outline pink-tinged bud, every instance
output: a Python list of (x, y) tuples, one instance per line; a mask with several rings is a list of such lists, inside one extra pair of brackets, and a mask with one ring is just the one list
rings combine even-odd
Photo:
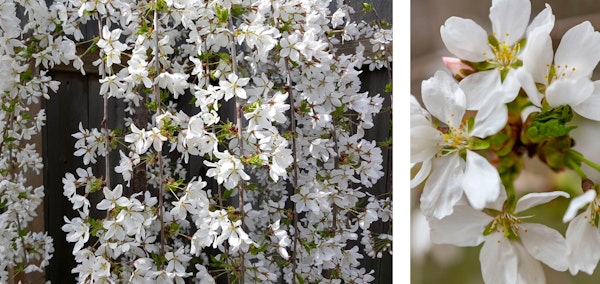
[(460, 80), (461, 79), (476, 71), (474, 68), (463, 62), (459, 58), (449, 57), (442, 57), (442, 59), (446, 67), (449, 69), (456, 79)]

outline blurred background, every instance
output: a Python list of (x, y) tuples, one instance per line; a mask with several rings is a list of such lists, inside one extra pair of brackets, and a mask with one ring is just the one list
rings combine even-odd
[[(491, 31), (491, 24), (488, 17), (491, 0), (411, 0), (411, 93), (420, 99), (421, 82), (431, 77), (438, 70), (445, 69), (441, 56), (454, 56), (447, 51), (441, 39), (439, 31), (445, 20), (451, 16), (457, 16), (473, 20), (489, 32)], [(429, 229), (424, 217), (417, 211), (420, 189), (412, 189), (411, 244), (411, 283), (433, 283), (460, 284), (483, 283), (479, 261), (479, 251), (481, 247), (465, 248), (432, 244), (429, 240)], [(552, 0), (544, 1), (532, 0), (531, 19), (544, 9), (546, 3), (550, 5), (556, 18), (555, 26), (551, 34), (555, 48), (564, 33), (572, 27), (584, 21), (590, 21), (597, 31), (600, 30), (600, 0)], [(564, 190), (575, 196), (581, 193), (579, 176), (569, 171), (558, 173), (551, 172), (537, 159), (525, 161), (526, 172), (522, 173), (516, 183), (520, 195), (530, 192)], [(561, 219), (570, 201), (562, 197), (546, 205), (525, 212), (533, 216), (528, 222), (541, 223), (556, 229), (564, 235), (567, 225), (562, 223)], [(577, 284), (600, 283), (600, 268), (596, 268), (594, 277), (583, 273), (573, 276), (567, 272), (560, 272), (544, 267), (546, 271), (546, 279), (548, 284)], [(586, 126), (597, 128), (599, 133), (576, 139), (578, 147), (584, 147), (590, 150), (595, 161), (600, 161), (600, 148), (597, 143), (600, 136), (600, 123), (585, 121)], [(600, 79), (600, 68), (596, 68), (593, 77), (594, 81)], [(572, 136), (581, 136), (584, 127), (579, 127)]]

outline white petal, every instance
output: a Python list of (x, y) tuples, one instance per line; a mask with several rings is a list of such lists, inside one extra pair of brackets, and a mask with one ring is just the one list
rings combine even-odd
[(488, 202), (492, 202), (498, 199), (501, 187), (501, 181), (497, 169), (488, 162), (485, 158), (474, 152), (468, 150), (466, 158), (466, 166), (462, 184), (466, 196), (473, 207), (478, 210), (483, 209)]
[(494, 34), (500, 43), (504, 41), (505, 43), (511, 46), (523, 36), (528, 25), (531, 12), (531, 4), (529, 0), (494, 0), (490, 9), (490, 14), (489, 16), (491, 21)]
[(470, 134), (472, 136), (483, 138), (495, 134), (505, 127), (508, 117), (508, 110), (505, 104), (497, 102), (489, 102), (480, 109), (475, 117), (474, 125), (472, 130)]
[(596, 191), (594, 190), (588, 190), (583, 194), (573, 198), (570, 203), (563, 217), (563, 222), (568, 222), (572, 220), (576, 215), (579, 209), (583, 208), (586, 205), (590, 203), (595, 199), (596, 195)]
[(485, 238), (483, 235), (484, 228), (494, 219), (488, 215), (469, 206), (461, 206), (456, 206), (452, 214), (441, 219), (431, 218), (428, 220), (431, 231), (430, 234), (432, 242), (439, 244), (450, 244), (458, 246), (476, 246), (483, 242)]
[(524, 69), (526, 68), (521, 68), (516, 71), (516, 76), (523, 89), (526, 93), (532, 103), (537, 107), (541, 107), (541, 102), (543, 98), (543, 94), (540, 93), (537, 88), (533, 76), (529, 72)]
[(438, 151), (438, 147), (439, 147), (436, 143), (443, 141), (443, 138), (441, 132), (431, 126), (417, 126), (411, 128), (411, 133), (410, 137), (411, 141), (410, 145), (411, 147), (411, 163), (416, 163), (428, 160), (432, 158)]
[(422, 214), (428, 217), (434, 216), (439, 219), (451, 214), (453, 211), (453, 207), (462, 196), (462, 189), (460, 185), (463, 175), (463, 161), (456, 155), (452, 155), (439, 158), (433, 160), (433, 169), (425, 185), (420, 199)]
[(546, 90), (546, 98), (551, 107), (556, 107), (562, 105), (567, 105), (574, 106), (579, 104), (588, 99), (592, 94), (594, 90), (594, 85), (590, 79), (586, 77), (577, 77), (575, 78), (567, 78), (554, 81)]
[(514, 213), (518, 213), (524, 211), (538, 205), (550, 202), (554, 199), (561, 196), (567, 198), (569, 197), (569, 194), (563, 191), (552, 191), (554, 192), (531, 193), (525, 195), (518, 200)]
[(546, 33), (550, 33), (554, 26), (555, 21), (555, 17), (549, 4), (546, 3), (545, 6), (546, 8), (537, 15), (532, 21), (529, 25), (527, 32), (528, 34), (532, 31), (539, 28), (542, 32)]
[[(552, 63), (554, 55), (552, 47), (552, 42), (550, 34), (541, 29), (539, 30), (535, 30), (530, 33), (525, 47), (519, 56), (523, 63), (523, 68), (531, 74), (533, 81), (546, 85), (548, 84), (547, 76), (549, 71), (549, 67)], [(524, 90), (531, 96), (528, 89)], [(520, 82), (523, 86), (523, 81)]]
[(481, 265), (482, 274), (485, 284), (501, 284), (516, 283), (517, 279), (517, 267), (518, 263), (516, 251), (510, 241), (504, 237), (502, 233), (492, 233), (488, 238), (481, 249), (479, 258)]
[(473, 21), (469, 19), (465, 19), (458, 17), (449, 17), (440, 29), (441, 38), (448, 50), (459, 58), (473, 62), (478, 62), (492, 58), (493, 52), (487, 43), (488, 41), (488, 34), (483, 28)]
[(410, 103), (411, 111), (411, 126), (418, 124), (431, 125), (430, 119), (430, 114), (423, 108), (421, 106), (417, 100), (414, 96), (415, 95), (411, 95)]
[(598, 111), (600, 108), (600, 81), (594, 81), (594, 90), (592, 94), (586, 100), (581, 103), (577, 105), (572, 105), (573, 110), (582, 116), (595, 121), (600, 121), (600, 111)]
[(456, 127), (460, 126), (466, 107), (466, 98), (463, 92), (459, 87), (455, 79), (448, 73), (441, 71), (437, 71), (432, 78), (429, 79), (422, 82), (422, 99), (427, 110), (434, 116), (444, 123), (448, 124), (449, 126)]
[[(599, 60), (600, 60), (600, 51), (597, 46), (600, 46), (600, 33), (594, 31), (594, 29), (590, 22), (586, 21), (572, 28), (566, 32), (562, 38), (555, 54), (554, 65), (559, 65), (564, 68), (567, 64), (569, 69), (565, 72), (569, 72), (571, 77), (583, 76), (590, 77)], [(577, 68), (573, 72), (572, 68)]]
[(518, 242), (512, 242), (516, 252), (518, 260), (518, 276), (517, 283), (521, 284), (546, 284), (545, 276), (541, 262), (531, 256), (523, 246)]
[(498, 211), (502, 211), (502, 209), (506, 200), (507, 200), (507, 196), (505, 188), (502, 184), (501, 187), (498, 199), (492, 202), (489, 203), (484, 207), (487, 208), (493, 209)]
[(594, 271), (600, 258), (600, 250), (590, 248), (596, 248), (600, 247), (600, 230), (589, 223), (591, 222), (585, 217), (589, 218), (587, 212), (575, 217), (570, 223), (566, 232), (566, 240), (570, 250), (569, 260), (570, 264), (569, 269), (570, 273), (574, 275), (578, 273), (580, 270), (591, 275)]
[[(425, 160), (425, 161), (421, 163), (421, 166), (419, 170), (411, 180), (410, 183), (410, 188), (414, 188), (423, 182), (427, 176), (428, 176), (431, 171), (432, 164), (431, 160)], [(413, 165), (412, 164), (411, 169)]]
[(544, 225), (531, 223), (525, 223), (521, 225), (521, 229), (519, 232), (519, 236), (524, 246), (531, 255), (555, 270), (560, 271), (565, 271), (568, 267), (568, 254), (569, 252), (565, 238), (557, 231)]
[(509, 69), (509, 70), (501, 86), (502, 86), (503, 93), (502, 91), (503, 96), (501, 98), (502, 103), (508, 103), (513, 101), (517, 96), (520, 90), (520, 84), (516, 76), (516, 70), (514, 69)]
[(460, 88), (465, 94), (467, 102), (467, 109), (472, 110), (479, 110), (488, 100), (489, 96), (493, 94), (493, 90), (500, 89), (501, 82), (500, 77), (500, 72), (495, 69), (487, 71), (477, 72), (470, 75), (461, 80), (459, 84)]

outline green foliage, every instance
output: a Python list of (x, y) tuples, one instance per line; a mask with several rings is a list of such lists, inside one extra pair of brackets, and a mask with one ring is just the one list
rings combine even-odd
[(151, 255), (152, 260), (153, 258), (155, 265), (156, 263), (156, 267), (161, 268), (167, 261), (166, 257), (163, 255), (162, 255), (152, 252)]
[(262, 246), (258, 247), (257, 247), (253, 245), (250, 246), (250, 253), (253, 255), (258, 255), (260, 253), (264, 252), (268, 249), (269, 245), (269, 243), (264, 243)]
[(390, 83), (392, 82), (388, 83), (385, 85), (384, 92), (387, 93), (392, 93), (392, 83)]
[(165, 187), (169, 190), (174, 192), (178, 190), (183, 188), (182, 185), (184, 183), (184, 179), (180, 179), (178, 180), (169, 180), (165, 185)]
[(103, 226), (102, 221), (94, 219), (94, 218), (89, 217), (85, 220), (89, 223), (90, 227), (90, 234), (93, 236), (97, 236), (98, 232), (100, 231), (100, 232), (104, 230)]
[(227, 23), (229, 18), (229, 9), (225, 9), (218, 4), (215, 4), (216, 17), (218, 18), (221, 23)]
[(571, 149), (572, 145), (572, 139), (567, 136), (562, 136), (558, 137), (551, 137), (546, 140), (538, 145), (537, 150), (538, 157), (554, 170), (560, 170), (564, 169), (568, 167), (570, 159), (567, 153)]
[(537, 112), (531, 113), (524, 124), (524, 131), (522, 136), (521, 134), (521, 141), (525, 144), (538, 143), (549, 139), (555, 137), (565, 136), (572, 130), (576, 128), (576, 126), (567, 126), (566, 124), (572, 120), (573, 114), (569, 105), (563, 105), (565, 106), (560, 106), (541, 113)]

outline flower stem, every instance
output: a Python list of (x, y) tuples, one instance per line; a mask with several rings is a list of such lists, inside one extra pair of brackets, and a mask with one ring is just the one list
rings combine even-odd
[(600, 165), (586, 158), (580, 153), (572, 149), (567, 152), (568, 156), (575, 158), (575, 161), (579, 161), (584, 163), (591, 167), (597, 171), (600, 172)]

